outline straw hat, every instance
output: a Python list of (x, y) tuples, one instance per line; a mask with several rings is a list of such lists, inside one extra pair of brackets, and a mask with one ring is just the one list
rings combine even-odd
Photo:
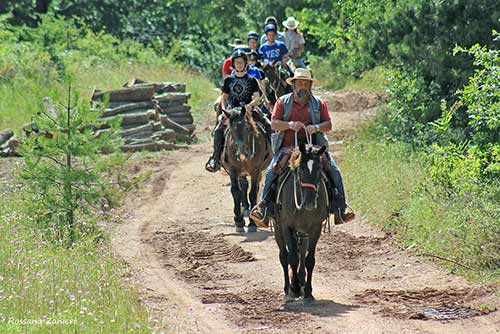
[(241, 45), (243, 45), (243, 40), (239, 39), (234, 39), (233, 42), (228, 44), (230, 46), (234, 48), (235, 47)]
[(296, 68), (294, 74), (294, 76), (287, 79), (286, 78), (286, 82), (290, 85), (292, 85), (293, 81), (297, 79), (306, 80), (311, 81), (314, 85), (318, 82), (317, 80), (312, 78), (310, 69), (304, 68)]
[(289, 17), (288, 17), (286, 21), (283, 21), (283, 26), (289, 29), (296, 29), (298, 26), (300, 22), (296, 20), (293, 16)]

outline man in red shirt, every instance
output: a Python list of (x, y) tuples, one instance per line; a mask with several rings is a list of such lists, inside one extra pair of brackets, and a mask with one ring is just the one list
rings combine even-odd
[[(332, 124), (326, 103), (312, 94), (311, 88), (314, 81), (311, 77), (309, 69), (297, 68), (293, 78), (286, 79), (288, 83), (293, 86), (293, 93), (287, 94), (279, 98), (274, 107), (272, 117), (272, 128), (276, 131), (273, 135), (273, 149), (275, 154), (266, 172), (266, 176), (261, 196), (261, 202), (251, 211), (251, 216), (260, 227), (268, 227), (268, 202), (272, 186), (276, 178), (275, 164), (279, 161), (282, 149), (293, 148), (301, 142), (307, 141), (305, 131), (312, 135), (317, 145), (325, 145), (328, 149), (328, 140), (324, 133), (332, 130)], [(325, 152), (325, 156), (330, 167), (327, 173), (332, 187), (332, 193), (337, 194), (330, 208), (330, 212), (334, 214), (336, 225), (354, 220), (354, 212), (346, 212), (347, 208), (343, 184), (339, 168), (329, 152)], [(295, 143), (295, 131), (297, 135), (299, 143)]]

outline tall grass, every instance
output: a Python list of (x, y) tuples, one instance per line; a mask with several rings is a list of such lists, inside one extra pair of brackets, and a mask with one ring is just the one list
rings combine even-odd
[(401, 143), (389, 143), (378, 140), (368, 127), (349, 140), (345, 149), (345, 160), (342, 165), (348, 197), (354, 208), (366, 215), (369, 221), (393, 232), (402, 243), (408, 247), (415, 249), (420, 253), (442, 257), (460, 264), (444, 261), (452, 271), (460, 272), (480, 280), (500, 280), (500, 224), (497, 199), (500, 193), (498, 185), (485, 188), (484, 192), (464, 195), (451, 194), (447, 193), (437, 185), (433, 184), (427, 172), (428, 163), (424, 152), (414, 152), (412, 148)]
[(97, 245), (93, 240), (84, 240), (71, 248), (59, 247), (45, 242), (39, 229), (32, 226), (30, 217), (25, 216), (13, 194), (0, 189), (0, 195), (3, 199), (0, 204), (0, 333), (150, 333), (151, 322), (145, 309), (140, 305), (136, 293), (122, 284), (127, 274), (126, 267), (111, 255), (108, 246), (104, 241)]

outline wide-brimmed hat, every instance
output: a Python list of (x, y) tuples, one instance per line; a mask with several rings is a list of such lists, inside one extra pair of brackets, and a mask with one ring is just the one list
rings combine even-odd
[(309, 69), (303, 68), (296, 68), (294, 74), (294, 76), (287, 79), (286, 78), (286, 82), (290, 85), (292, 85), (293, 81), (297, 79), (306, 80), (308, 80), (315, 84), (318, 82), (317, 80), (312, 78), (311, 72)]
[(230, 46), (234, 48), (235, 47), (240, 45), (244, 45), (244, 44), (243, 40), (236, 38), (237, 39), (233, 39), (233, 42), (228, 44)]
[(289, 29), (296, 29), (298, 26), (300, 22), (296, 20), (293, 16), (289, 17), (288, 17), (286, 21), (283, 21), (283, 26)]

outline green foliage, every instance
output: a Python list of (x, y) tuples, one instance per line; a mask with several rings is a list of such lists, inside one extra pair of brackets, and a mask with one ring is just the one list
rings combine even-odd
[[(497, 182), (474, 192), (450, 193), (447, 188), (435, 183), (434, 179), (428, 175), (429, 161), (425, 152), (416, 153), (410, 145), (400, 143), (392, 143), (381, 140), (372, 127), (363, 131), (347, 143), (345, 161), (341, 165), (350, 203), (355, 209), (363, 212), (371, 222), (377, 224), (394, 233), (398, 239), (407, 246), (417, 249), (421, 253), (433, 254), (454, 260), (474, 269), (463, 273), (479, 278), (498, 279), (499, 275), (500, 251), (498, 241), (500, 237), (497, 201), (500, 194), (500, 184)], [(463, 268), (447, 263), (453, 271), (462, 271)], [(463, 181), (467, 182), (468, 175), (463, 175)], [(461, 178), (457, 174), (457, 182)]]
[(98, 119), (100, 110), (90, 110), (88, 104), (79, 100), (78, 93), (73, 96), (70, 89), (66, 107), (43, 111), (33, 117), (34, 129), (23, 141), (20, 151), (25, 161), (25, 165), (20, 176), (26, 189), (26, 204), (32, 211), (35, 222), (44, 229), (48, 238), (57, 242), (71, 245), (83, 235), (92, 235), (95, 231), (95, 222), (92, 218), (103, 202), (106, 195), (112, 193), (113, 181), (115, 174), (111, 172), (124, 163), (118, 152), (111, 155), (101, 154), (120, 146), (119, 131), (119, 118), (110, 124), (111, 128), (102, 135), (96, 135), (94, 129), (103, 125)]
[[(477, 68), (474, 76), (470, 78), (469, 84), (459, 91), (459, 101), (449, 108), (442, 104), (442, 117), (432, 124), (438, 139), (433, 145), (429, 157), (431, 164), (430, 172), (434, 181), (452, 193), (464, 194), (468, 192), (477, 193), (496, 184), (500, 175), (500, 52), (476, 45), (469, 50), (457, 47), (457, 51), (469, 53), (474, 57)], [(453, 137), (453, 130), (451, 126), (459, 111), (459, 106), (462, 106), (467, 119), (467, 139)]]

